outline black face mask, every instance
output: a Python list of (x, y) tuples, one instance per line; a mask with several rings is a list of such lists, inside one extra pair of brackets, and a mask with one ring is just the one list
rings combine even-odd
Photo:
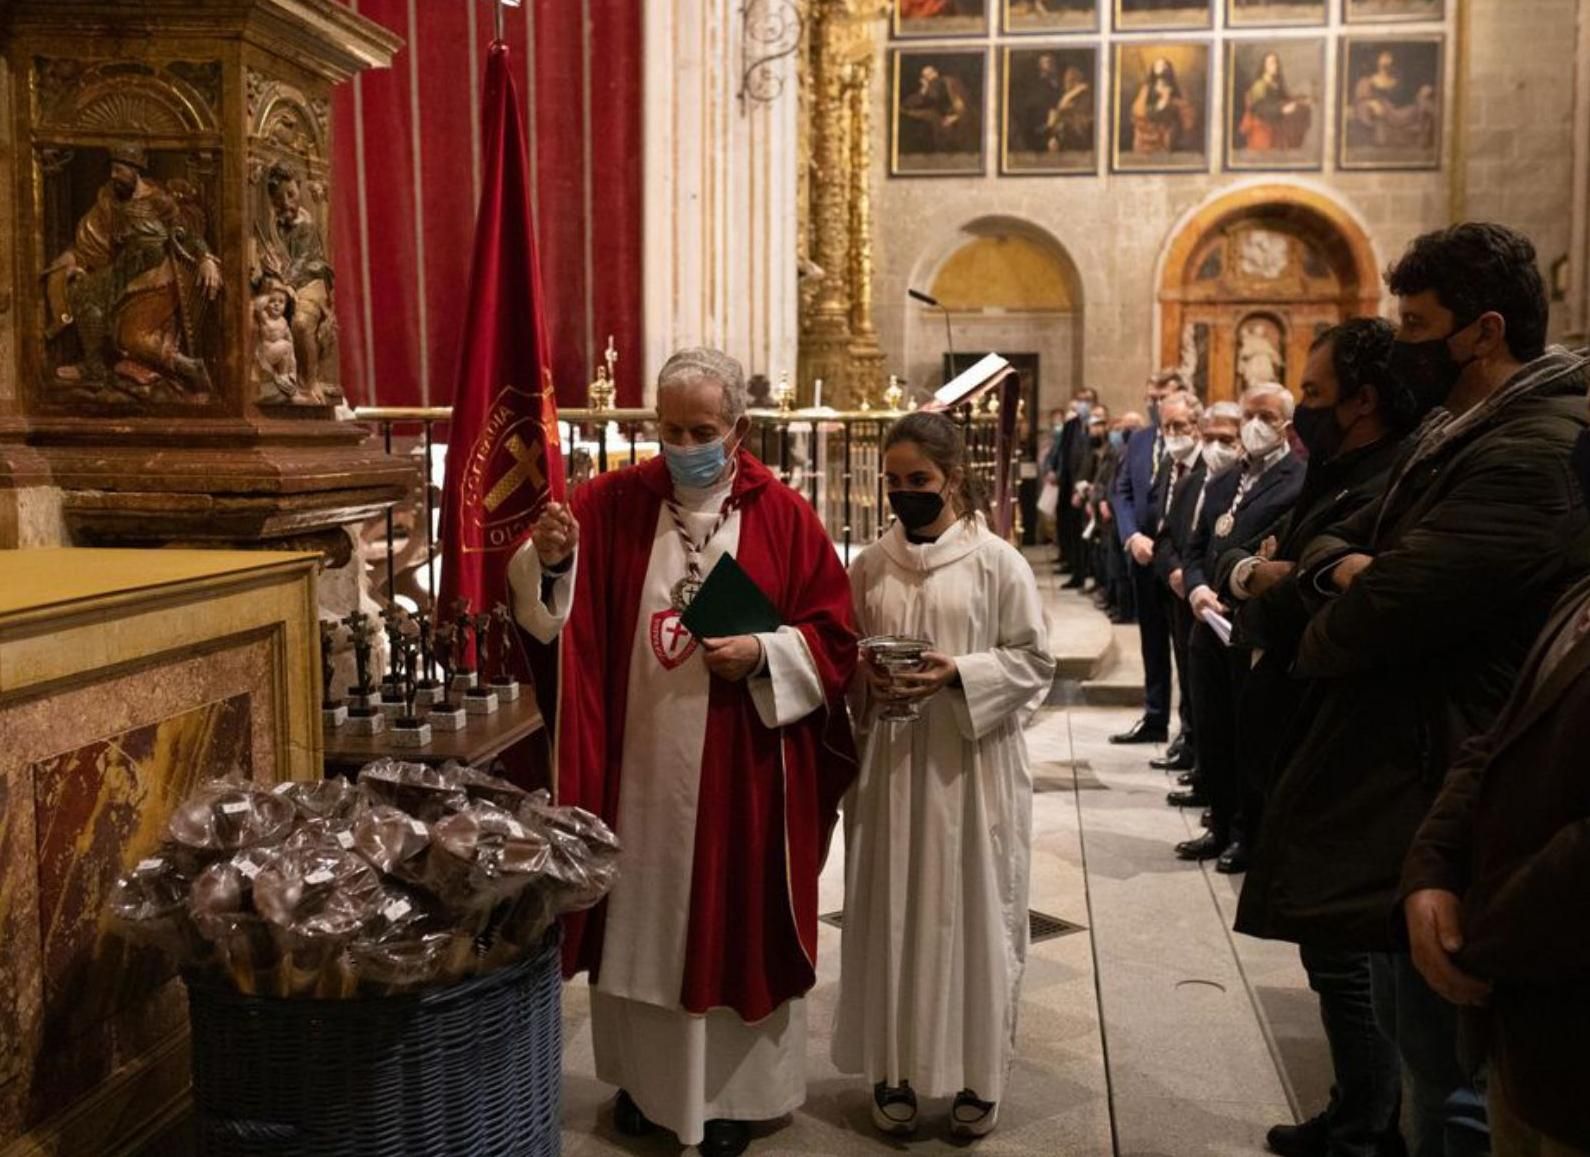
[(1407, 388), (1416, 396), (1420, 416), (1445, 402), (1465, 369), (1477, 359), (1472, 357), (1460, 363), (1453, 357), (1449, 344), (1450, 338), (1467, 328), (1468, 324), (1458, 327), (1445, 337), (1418, 342), (1394, 341), (1388, 361), (1388, 376), (1393, 383)]
[(1590, 504), (1590, 429), (1582, 429), (1574, 446), (1571, 458), (1571, 465), (1587, 504)]
[(945, 500), (941, 492), (925, 491), (891, 490), (887, 495), (892, 511), (908, 532), (919, 532), (937, 521), (943, 512)]
[(1335, 406), (1319, 407), (1298, 407), (1292, 420), (1299, 439), (1307, 450), (1311, 462), (1325, 462), (1334, 457), (1338, 452), (1345, 433), (1337, 419)]

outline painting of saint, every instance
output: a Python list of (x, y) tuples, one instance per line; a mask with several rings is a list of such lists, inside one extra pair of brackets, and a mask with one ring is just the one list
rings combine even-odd
[(892, 54), (893, 74), (893, 134), (890, 171), (894, 175), (982, 174), (986, 168), (984, 152), (984, 116), (987, 58), (985, 50), (895, 49)]
[(1098, 48), (1092, 47), (1018, 49), (1006, 47), (1003, 72), (1001, 172), (1008, 173), (1093, 173), (1097, 171)]
[(1327, 0), (1226, 0), (1226, 24), (1228, 28), (1295, 26), (1323, 26), (1327, 21)]
[(1098, 0), (1003, 0), (1003, 30), (1010, 34), (1097, 31), (1099, 24)]
[(1114, 98), (1115, 116), (1113, 168), (1117, 171), (1205, 171), (1208, 167), (1210, 48), (1206, 42), (1118, 42), (1115, 46)]
[(1445, 0), (1344, 0), (1344, 19), (1349, 23), (1440, 21), (1445, 19)]
[(970, 36), (984, 35), (989, 31), (988, 0), (894, 0), (892, 32), (896, 38)]
[(1117, 31), (1136, 31), (1190, 29), (1207, 29), (1213, 27), (1213, 0), (1203, 0), (1202, 4), (1195, 0), (1114, 0), (1114, 26)]
[(1438, 168), (1441, 163), (1444, 37), (1434, 36), (1363, 39), (1350, 38), (1344, 41), (1342, 54), (1340, 166), (1350, 169)]
[(1280, 39), (1273, 41), (1230, 41), (1227, 45), (1228, 119), (1226, 139), (1226, 168), (1233, 170), (1287, 169), (1316, 170), (1322, 167), (1324, 148), (1325, 41), (1319, 39)]

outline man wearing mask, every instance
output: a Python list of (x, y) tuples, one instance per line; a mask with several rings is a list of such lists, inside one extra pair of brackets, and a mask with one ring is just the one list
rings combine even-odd
[(1185, 543), (1191, 512), (1186, 483), (1195, 475), (1202, 479), (1201, 441), (1198, 435), (1201, 406), (1191, 393), (1176, 393), (1160, 402), (1160, 427), (1164, 440), (1167, 459), (1156, 483), (1153, 499), (1160, 530), (1155, 539), (1151, 565), (1160, 579), (1157, 592), (1168, 623), (1180, 695), (1178, 714), (1180, 727), (1178, 743), (1163, 757), (1150, 760), (1150, 765), (1161, 770), (1190, 771), (1196, 762), (1196, 732), (1192, 722), (1186, 647), (1191, 623), (1183, 597), (1174, 593), (1170, 577), (1180, 566), (1179, 560), (1171, 564), (1178, 532)]
[[(1321, 532), (1379, 498), (1404, 437), (1423, 414), (1414, 392), (1389, 386), (1386, 369), (1395, 329), (1381, 318), (1359, 318), (1332, 328), (1315, 340), (1303, 370), (1302, 399), (1293, 424), (1309, 455), (1307, 475), (1296, 505), (1270, 532), (1264, 554), (1238, 547), (1220, 559), (1220, 589), (1236, 610), (1236, 628), (1257, 657), (1238, 702), (1238, 760), (1242, 775), (1257, 799), (1266, 795), (1288, 731), (1303, 706), (1308, 685), (1290, 671), (1309, 615), (1296, 579), (1296, 562), (1305, 546)], [(1300, 946), (1302, 964), (1319, 999), (1321, 1018), (1331, 1052), (1334, 1080), (1329, 1106), (1302, 1125), (1278, 1125), (1269, 1132), (1268, 1147), (1283, 1157), (1391, 1157), (1401, 1151), (1397, 1115), (1400, 1099), (1400, 1070), (1394, 1046), (1376, 1027), (1371, 999), (1369, 954), (1305, 943)]]
[(1413, 1157), (1487, 1153), (1484, 1107), (1459, 1053), (1457, 1008), (1428, 986), (1392, 934), (1401, 870), (1416, 831), (1463, 744), (1489, 729), (1518, 676), (1526, 652), (1559, 596), (1590, 571), (1590, 525), (1569, 464), (1584, 423), (1585, 360), (1545, 345), (1549, 311), (1533, 245), (1502, 225), (1467, 223), (1417, 238), (1388, 274), (1400, 321), (1387, 379), (1436, 405), (1392, 470), (1384, 496), (1306, 547), (1299, 567), (1301, 591), (1324, 602), (1302, 634), (1295, 671), (1316, 682), (1274, 787), (1255, 872), (1240, 898), (1239, 926), (1252, 934), (1371, 953), (1376, 1014), (1404, 1061)]
[(1303, 483), (1305, 464), (1291, 453), (1288, 435), (1296, 403), (1286, 387), (1271, 383), (1250, 388), (1242, 398), (1241, 463), (1210, 481), (1207, 497), (1189, 544), (1183, 579), (1195, 624), (1188, 644), (1193, 675), (1195, 720), (1199, 737), (1199, 781), (1212, 813), (1208, 832), (1176, 846), (1177, 857), (1190, 860), (1217, 859), (1217, 870), (1227, 874), (1245, 871), (1247, 864), (1247, 838), (1258, 817), (1237, 765), (1236, 706), (1252, 660), (1250, 650), (1238, 637), (1224, 644), (1210, 623), (1213, 616), (1229, 617), (1230, 611), (1214, 588), (1220, 558), (1227, 550), (1260, 543), (1267, 530), (1295, 503)]
[(1110, 737), (1113, 744), (1163, 743), (1167, 740), (1171, 691), (1171, 648), (1169, 628), (1152, 564), (1154, 541), (1159, 531), (1159, 517), (1153, 499), (1156, 484), (1167, 457), (1157, 409), (1167, 395), (1187, 390), (1185, 382), (1173, 371), (1153, 375), (1148, 384), (1148, 426), (1130, 441), (1116, 479), (1113, 506), (1118, 536), (1124, 548), (1138, 616), (1141, 651), (1145, 674), (1144, 715), (1129, 731)]
[[(551, 505), (509, 567), (515, 615), (537, 643), (561, 645), (556, 774), (560, 800), (601, 814), (624, 842), (624, 872), (605, 903), (565, 924), (565, 970), (590, 972), (592, 1033), (598, 1077), (620, 1089), (613, 1117), (620, 1132), (635, 1136), (663, 1125), (710, 1157), (734, 1157), (749, 1145), (748, 1121), (778, 1118), (803, 1103), (805, 1087), (805, 993), (815, 981), (818, 874), (840, 801), (857, 768), (844, 700), (857, 660), (849, 584), (831, 541), (807, 502), (743, 449), (749, 426), (742, 369), (716, 349), (686, 349), (664, 363), (656, 390), (661, 456), (578, 487), (569, 506)], [(683, 627), (681, 615), (715, 565), (730, 554), (777, 610), (782, 625), (769, 633), (698, 639)]]
[(1061, 548), (1062, 565), (1070, 574), (1065, 589), (1079, 589), (1085, 581), (1084, 546), (1081, 536), (1085, 523), (1085, 516), (1075, 501), (1076, 490), (1089, 455), (1088, 427), (1092, 411), (1097, 404), (1097, 392), (1085, 387), (1074, 391), (1068, 414), (1045, 462), (1046, 479), (1059, 487), (1059, 504), (1056, 515), (1057, 533)]
[(1240, 405), (1230, 401), (1216, 403), (1200, 414), (1199, 435), (1187, 449), (1192, 457), (1175, 457), (1181, 445), (1171, 445), (1172, 457), (1184, 465), (1179, 478), (1173, 477), (1173, 490), (1162, 533), (1155, 542), (1154, 567), (1170, 596), (1170, 621), (1180, 689), (1183, 735), (1190, 738), (1179, 755), (1149, 761), (1155, 769), (1181, 772), (1180, 785), (1191, 790), (1182, 802), (1187, 806), (1208, 806), (1205, 796), (1197, 790), (1196, 759), (1192, 702), (1196, 696), (1188, 653), (1194, 622), (1186, 597), (1185, 560), (1207, 496), (1209, 481), (1235, 463), (1240, 455), (1239, 441), (1242, 413)]
[(1143, 416), (1135, 411), (1129, 411), (1110, 423), (1103, 453), (1103, 464), (1095, 481), (1092, 501), (1097, 512), (1097, 530), (1095, 536), (1102, 561), (1101, 580), (1104, 601), (1101, 607), (1114, 623), (1130, 624), (1136, 622), (1135, 598), (1132, 590), (1128, 560), (1117, 531), (1113, 503), (1116, 483), (1130, 437), (1146, 425)]

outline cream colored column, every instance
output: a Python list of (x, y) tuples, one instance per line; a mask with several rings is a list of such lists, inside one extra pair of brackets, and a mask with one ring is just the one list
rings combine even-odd
[(783, 90), (767, 101), (740, 97), (743, 72), (766, 48), (746, 37), (740, 0), (680, 0), (645, 4), (644, 303), (647, 397), (658, 368), (672, 350), (691, 343), (718, 346), (741, 360), (748, 371), (772, 376), (794, 368), (797, 344), (796, 221), (797, 80), (793, 55), (770, 64), (774, 77), (782, 77)]

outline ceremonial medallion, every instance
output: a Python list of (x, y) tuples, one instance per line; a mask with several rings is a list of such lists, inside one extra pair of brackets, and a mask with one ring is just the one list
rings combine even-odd
[(670, 604), (675, 611), (681, 614), (692, 604), (702, 585), (702, 581), (694, 575), (687, 575), (674, 584), (670, 596)]
[(1229, 512), (1220, 516), (1215, 525), (1215, 534), (1217, 538), (1225, 538), (1230, 536), (1235, 527), (1235, 517)]

